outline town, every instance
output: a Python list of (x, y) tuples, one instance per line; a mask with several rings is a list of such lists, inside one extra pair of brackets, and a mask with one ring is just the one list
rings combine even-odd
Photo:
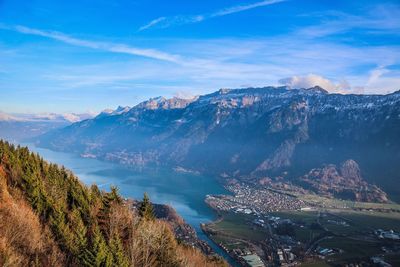
[(266, 214), (270, 212), (285, 210), (292, 210), (311, 209), (310, 205), (299, 199), (287, 194), (279, 193), (267, 188), (263, 189), (256, 189), (252, 186), (240, 184), (235, 184), (226, 186), (227, 189), (235, 195), (207, 195), (205, 202), (216, 210), (225, 211), (229, 211), (237, 213), (252, 214)]
[[(336, 204), (328, 203), (317, 203), (274, 188), (260, 187), (256, 188), (250, 184), (241, 184), (237, 183), (225, 186), (233, 195), (207, 195), (205, 202), (220, 214), (220, 219), (215, 222), (202, 225), (203, 231), (242, 266), (297, 266), (304, 262), (314, 262), (341, 263), (341, 259), (352, 259), (355, 267), (360, 264), (386, 266), (393, 266), (386, 261), (386, 257), (400, 253), (400, 244), (399, 227), (391, 222), (390, 216), (399, 216), (397, 209), (392, 211), (393, 215), (369, 208), (365, 209), (356, 208), (352, 209), (338, 200)], [(366, 249), (370, 249), (371, 243), (375, 247), (370, 254), (366, 253)], [(370, 217), (375, 212), (381, 219)], [(365, 223), (369, 218), (373, 218), (369, 223)], [(360, 227), (360, 222), (364, 222), (364, 226)], [(375, 227), (380, 224), (383, 228)]]

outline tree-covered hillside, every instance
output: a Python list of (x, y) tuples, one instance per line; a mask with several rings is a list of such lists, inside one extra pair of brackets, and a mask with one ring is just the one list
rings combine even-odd
[(12, 145), (6, 142), (0, 141), (0, 266), (220, 266), (225, 264), (208, 258), (195, 249), (178, 244), (168, 223), (154, 219), (151, 213), (150, 201), (146, 200), (145, 205), (140, 210), (146, 212), (135, 212), (129, 203), (120, 196), (115, 187), (109, 192), (102, 192), (95, 184), (89, 188), (82, 184), (74, 174), (62, 167), (44, 161), (39, 155), (32, 153), (26, 148)]

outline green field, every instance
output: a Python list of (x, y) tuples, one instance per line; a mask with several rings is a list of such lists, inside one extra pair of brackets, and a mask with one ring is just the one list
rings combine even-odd
[(334, 238), (323, 240), (319, 245), (323, 247), (341, 249), (345, 252), (331, 256), (329, 257), (334, 260), (343, 261), (352, 259), (367, 258), (377, 254), (382, 253), (381, 246), (380, 242), (369, 242), (357, 240), (350, 239), (345, 237), (334, 237)]
[(271, 213), (272, 216), (279, 217), (283, 219), (289, 219), (300, 224), (304, 224), (303, 228), (299, 227), (295, 227), (295, 238), (303, 243), (307, 243), (314, 238), (318, 236), (322, 233), (322, 230), (316, 229), (310, 229), (310, 225), (317, 222), (318, 212), (312, 211), (308, 212), (295, 211), (291, 212), (275, 212)]
[[(327, 257), (329, 264), (343, 264), (347, 262), (358, 262), (362, 260), (367, 260), (372, 256), (382, 254), (382, 246), (387, 245), (387, 241), (378, 239), (374, 236), (373, 231), (377, 229), (400, 231), (400, 212), (359, 211), (349, 210), (328, 209), (320, 212), (316, 211), (290, 211), (269, 213), (270, 215), (284, 219), (289, 219), (295, 223), (295, 239), (303, 243), (307, 247), (310, 241), (314, 241), (320, 236), (326, 235), (331, 236), (317, 243), (321, 247), (341, 250), (343, 252)], [(252, 222), (255, 218), (254, 216), (239, 214), (225, 213), (220, 221), (207, 225), (215, 234), (211, 238), (218, 243), (221, 243), (229, 249), (249, 247), (247, 241), (256, 243), (265, 240), (269, 235), (268, 229), (255, 226)], [(393, 255), (384, 259), (396, 266), (400, 261), (400, 255)], [(326, 262), (322, 261), (302, 263), (302, 266), (328, 266)], [(318, 226), (317, 222), (319, 222), (322, 228)], [(342, 222), (346, 222), (343, 226)]]
[(392, 229), (395, 231), (400, 232), (400, 213), (396, 213), (370, 212), (333, 212), (333, 213), (349, 221), (353, 227), (361, 228), (365, 230), (369, 230), (381, 228), (381, 229), (388, 230)]
[(226, 236), (230, 236), (234, 238), (241, 239), (245, 239), (251, 241), (256, 241), (254, 242), (262, 241), (266, 239), (268, 233), (266, 229), (259, 228), (254, 226), (251, 222), (255, 217), (247, 215), (226, 213), (221, 221), (208, 225), (208, 227), (218, 232), (222, 233)]
[(346, 209), (346, 210), (357, 209), (373, 210), (388, 211), (400, 212), (400, 204), (392, 203), (379, 203), (359, 202), (337, 199), (328, 198), (312, 194), (303, 194), (289, 193), (292, 195), (309, 203), (310, 203), (327, 208)]
[(307, 223), (315, 222), (318, 215), (318, 212), (316, 211), (283, 211), (281, 212), (274, 212), (270, 213), (270, 215), (287, 219), (291, 219), (293, 221), (303, 221)]
[(307, 262), (301, 263), (300, 267), (328, 267), (332, 266), (328, 264), (323, 261), (313, 261), (311, 262)]
[[(379, 228), (387, 230), (392, 229), (396, 231), (400, 231), (400, 213), (373, 212), (345, 211), (329, 210), (328, 213), (324, 213), (320, 220), (321, 224), (331, 232), (335, 236), (320, 242), (318, 246), (334, 249), (340, 249), (344, 252), (327, 257), (328, 259), (336, 264), (343, 264), (347, 262), (356, 262), (362, 259), (366, 260), (375, 255), (382, 254), (381, 247), (385, 245), (385, 241), (374, 238), (372, 231)], [(396, 266), (395, 263), (399, 261), (400, 255), (395, 255), (390, 258), (388, 256), (387, 260)], [(317, 219), (316, 213), (306, 213), (303, 220), (312, 221), (312, 215)], [(348, 226), (333, 224), (330, 220), (347, 222)], [(294, 217), (298, 218), (302, 214), (296, 213)], [(300, 235), (298, 240), (302, 240)]]

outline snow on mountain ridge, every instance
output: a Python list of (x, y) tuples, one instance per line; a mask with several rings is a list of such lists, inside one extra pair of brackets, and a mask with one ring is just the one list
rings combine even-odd
[(28, 114), (24, 114), (20, 113), (16, 114), (10, 114), (2, 112), (0, 112), (0, 121), (30, 122), (51, 121), (60, 122), (64, 121), (68, 122), (73, 123), (83, 120), (93, 118), (93, 114), (89, 113), (78, 114), (76, 113), (65, 113), (61, 114), (53, 113), (48, 113)]

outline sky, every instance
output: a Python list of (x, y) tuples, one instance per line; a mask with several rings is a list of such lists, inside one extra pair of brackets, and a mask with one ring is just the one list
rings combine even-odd
[(0, 110), (8, 113), (73, 112), (96, 112), (121, 105), (132, 106), (151, 97), (162, 96), (190, 97), (215, 91), (221, 88), (236, 88), (286, 85), (292, 88), (304, 88), (319, 85), (333, 93), (385, 94), (400, 90), (400, 1), (297, 0), (208, 0), (196, 1), (174, 0), (75, 0), (65, 1), (43, 0), (0, 0)]

